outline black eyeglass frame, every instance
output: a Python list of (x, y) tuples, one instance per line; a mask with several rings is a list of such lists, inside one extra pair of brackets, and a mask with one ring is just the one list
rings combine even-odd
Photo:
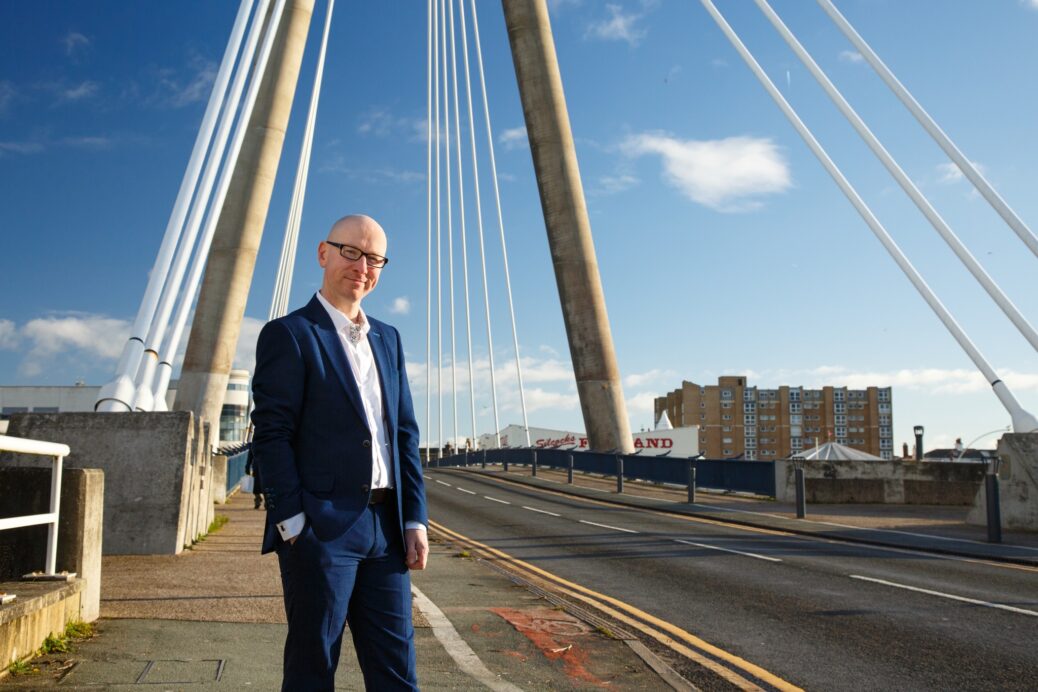
[[(351, 245), (324, 240), (325, 243), (337, 249), (341, 257), (350, 261), (358, 261), (363, 257), (366, 261), (368, 266), (374, 268), (380, 269), (385, 267), (390, 260), (386, 257), (371, 253), (367, 253)], [(347, 248), (358, 253), (358, 257), (348, 257), (344, 251)]]

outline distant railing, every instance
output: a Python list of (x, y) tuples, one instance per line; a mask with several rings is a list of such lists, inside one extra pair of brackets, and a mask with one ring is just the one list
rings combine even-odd
[(0, 452), (10, 452), (53, 457), (53, 464), (50, 499), (50, 510), (47, 514), (25, 515), (0, 519), (0, 530), (5, 530), (37, 525), (48, 524), (48, 534), (46, 560), (44, 573), (51, 576), (55, 574), (56, 567), (57, 545), (63, 457), (70, 455), (70, 449), (67, 445), (0, 435)]
[(240, 484), (242, 478), (245, 474), (245, 470), (248, 454), (247, 447), (245, 450), (228, 457), (227, 462), (226, 491), (229, 493)]
[(752, 493), (769, 497), (775, 497), (775, 465), (773, 461), (724, 460), (661, 456), (621, 455), (606, 453), (552, 449), (514, 448), (469, 451), (432, 460), (429, 466), (462, 466), (481, 465), (485, 459), (486, 463), (532, 466), (536, 457), (536, 466), (564, 470), (569, 468), (569, 456), (573, 458), (574, 471), (613, 476), (621, 469), (623, 478), (682, 485), (687, 483), (689, 462), (695, 470), (696, 485), (703, 488)]

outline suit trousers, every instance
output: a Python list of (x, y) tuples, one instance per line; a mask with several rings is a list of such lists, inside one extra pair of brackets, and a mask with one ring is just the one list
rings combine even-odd
[(349, 625), (354, 645), (367, 690), (418, 690), (416, 670), (409, 573), (405, 565), (404, 551), (394, 501), (368, 506), (351, 529), (341, 536), (325, 542), (315, 535), (308, 520), (302, 532), (293, 544), (285, 543), (278, 548), (288, 626), (284, 655), (283, 691), (302, 692), (333, 690), (345, 623)]

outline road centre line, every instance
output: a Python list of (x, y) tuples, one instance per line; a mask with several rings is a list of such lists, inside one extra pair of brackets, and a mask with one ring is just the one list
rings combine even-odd
[(1016, 613), (1038, 617), (1038, 612), (1001, 604), (989, 602), (927, 589), (911, 586), (874, 578), (858, 575), (848, 575), (850, 578), (926, 594), (962, 602), (998, 609), (1005, 610)]
[[(599, 593), (516, 558), (504, 552), (446, 528), (434, 520), (430, 520), (430, 527), (451, 539), (463, 542), (489, 556), (505, 562), (513, 569), (525, 572), (529, 577), (551, 585), (563, 593), (583, 602), (639, 630), (669, 648), (711, 670), (742, 690), (760, 690), (760, 687), (741, 677), (736, 670), (750, 675), (779, 690), (794, 692), (801, 690), (791, 683), (748, 661), (715, 646), (676, 626), (615, 598)], [(734, 667), (728, 668), (721, 664), (716, 659)]]
[(591, 525), (599, 527), (623, 532), (636, 534), (641, 532), (635, 530), (618, 527), (613, 526), (589, 521), (585, 520), (579, 520), (580, 523)]
[(451, 484), (438, 479), (436, 479), (436, 482), (443, 485), (448, 487), (452, 487)]
[(486, 499), (503, 504), (507, 505), (511, 505), (511, 502), (510, 502), (489, 496), (482, 496)]
[(681, 539), (673, 539), (678, 543), (714, 550), (726, 552), (763, 560), (773, 562), (782, 562), (781, 559), (758, 554), (731, 549), (713, 545), (698, 543)]
[(465, 493), (472, 495), (476, 495), (477, 493), (476, 492), (459, 487), (456, 487), (456, 489), (464, 493)]
[(522, 508), (531, 511), (540, 513), (545, 514), (556, 517), (560, 517), (560, 514), (541, 509), (536, 508), (527, 506), (522, 506)]
[[(929, 552), (925, 550), (864, 542), (828, 536), (820, 536), (730, 522), (718, 519), (687, 515), (660, 509), (651, 509), (633, 506), (621, 502), (604, 499), (599, 500), (563, 491), (532, 487), (547, 494), (558, 495), (570, 500), (611, 507), (620, 507), (688, 522), (719, 526), (734, 530), (799, 539), (808, 542), (831, 543), (854, 546), (874, 551), (923, 556), (931, 559), (978, 564), (1001, 569), (1009, 569), (1030, 572), (1038, 572), (1038, 567), (1028, 565), (990, 560), (979, 557), (969, 557), (937, 552)], [(532, 488), (528, 484), (517, 480), (480, 474), (489, 483), (518, 485), (527, 488)], [(761, 512), (724, 508), (710, 507), (732, 512), (770, 516), (779, 516)], [(591, 487), (582, 489), (602, 492), (612, 492)]]

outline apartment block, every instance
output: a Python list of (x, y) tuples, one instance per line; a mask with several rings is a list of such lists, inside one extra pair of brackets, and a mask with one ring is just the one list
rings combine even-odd
[(702, 385), (683, 380), (681, 387), (655, 399), (655, 420), (665, 411), (674, 426), (700, 425), (699, 448), (705, 458), (722, 459), (770, 460), (786, 458), (823, 443), (833, 441), (887, 459), (893, 458), (891, 387), (870, 386), (864, 389), (830, 386), (814, 389), (797, 386), (781, 386), (775, 389), (766, 389), (750, 386), (745, 376), (721, 376), (716, 385)]

